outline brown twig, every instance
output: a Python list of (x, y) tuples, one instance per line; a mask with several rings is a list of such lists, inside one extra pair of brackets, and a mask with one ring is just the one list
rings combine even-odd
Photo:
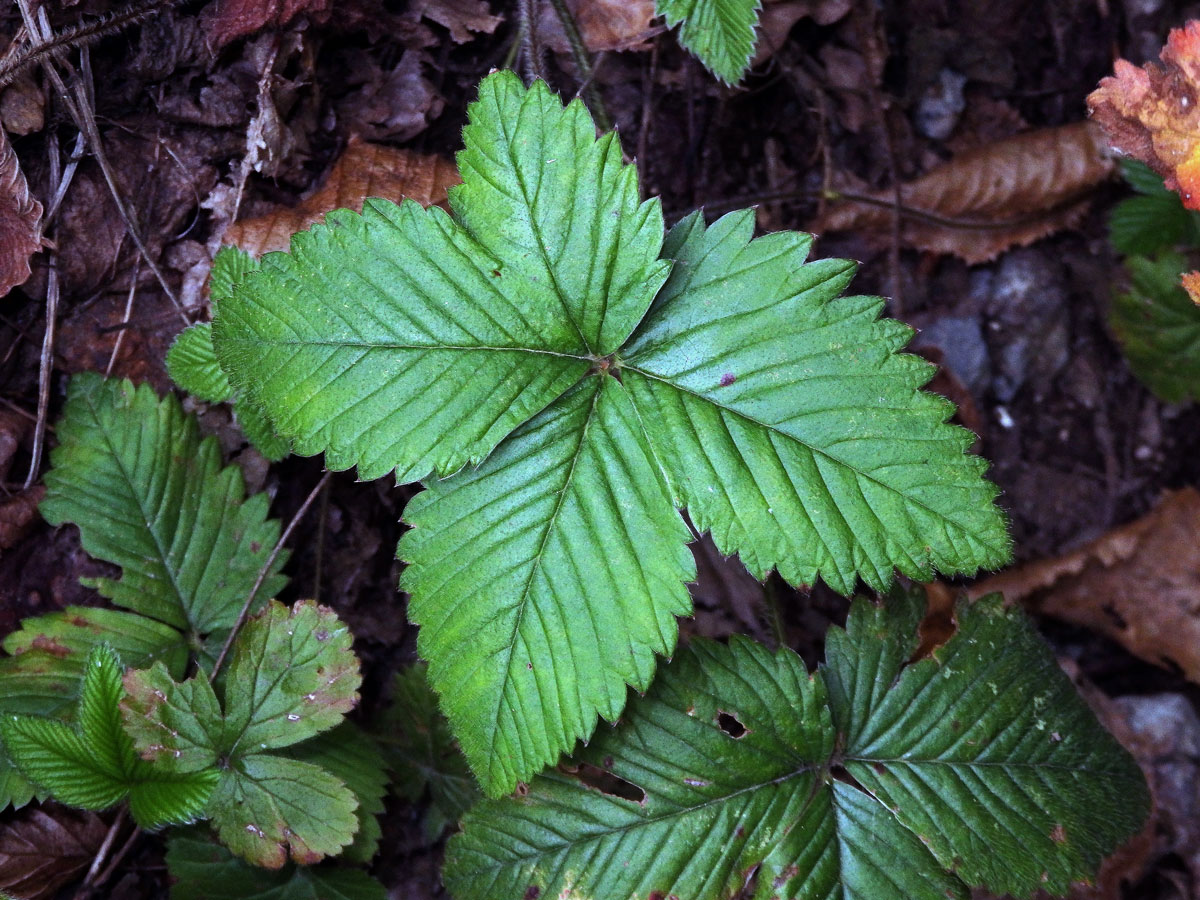
[(538, 5), (536, 0), (518, 0), (519, 15), (521, 23), (522, 50), (521, 56), (526, 81), (537, 79), (547, 81), (542, 55), (543, 50), (538, 27)]
[[(48, 269), (47, 282), (46, 321), (40, 354), (37, 411), (29, 468), (24, 485), (25, 490), (30, 488), (38, 476), (43, 454), (48, 415), (50, 384), (53, 365), (53, 354), (59, 298), (58, 259), (57, 250), (50, 250), (47, 260)], [(61, 162), (57, 137), (51, 132), (49, 143), (49, 162), (51, 183), (56, 183), (61, 176), (60, 168)]]
[[(130, 322), (140, 274), (141, 256), (135, 258), (130, 286), (123, 317), (124, 322)], [(117, 336), (105, 372), (106, 377), (110, 377), (120, 351), (127, 329), (122, 328), (117, 331)]]
[(587, 52), (586, 46), (574, 16), (564, 0), (550, 0), (564, 32), (579, 74), (580, 90), (600, 131), (607, 132), (612, 130), (612, 123), (603, 104), (601, 96), (593, 81), (593, 66)]
[(122, 805), (110, 827), (101, 845), (93, 859), (90, 867), (75, 895), (76, 900), (83, 900), (91, 895), (98, 878), (102, 866), (109, 853), (119, 831), (124, 823), (128, 808)]
[(242, 608), (214, 663), (213, 668), (209, 675), (209, 681), (214, 683), (238, 633), (244, 625), (259, 590), (269, 574), (270, 570), (286, 542), (297, 525), (331, 477), (332, 473), (326, 472), (310, 493), (289, 522), (261, 568)]

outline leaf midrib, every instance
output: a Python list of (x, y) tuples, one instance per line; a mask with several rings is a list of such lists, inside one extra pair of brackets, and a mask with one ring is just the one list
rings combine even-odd
[(974, 531), (952, 517), (932, 508), (918, 498), (909, 495), (828, 451), (744, 412), (722, 404), (703, 394), (680, 385), (669, 379), (623, 361), (620, 367), (666, 385), (673, 389), (703, 401), (721, 410), (728, 412), (783, 438), (798, 443), (812, 453), (828, 460), (837, 466), (842, 466), (897, 497), (920, 508), (933, 517), (957, 527), (964, 535), (980, 542), (996, 553), (1004, 555), (1006, 548), (996, 546), (984, 540)]

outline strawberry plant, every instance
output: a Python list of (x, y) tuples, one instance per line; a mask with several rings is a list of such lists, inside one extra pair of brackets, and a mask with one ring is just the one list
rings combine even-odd
[[(597, 138), (589, 113), (503, 71), (485, 78), (470, 112), (449, 212), (369, 199), (361, 215), (341, 209), (258, 264), (231, 250), (217, 258), (211, 348), (232, 393), (254, 407), (298, 454), (324, 453), (328, 467), (424, 483), (408, 506), (398, 552), (430, 684), (485, 795), (449, 848), (446, 881), (457, 897), (648, 896), (731, 897), (756, 872), (759, 895), (962, 896), (974, 884), (1025, 894), (1081, 878), (1143, 819), (1147, 800), (1139, 771), (1084, 707), (1026, 622), (997, 599), (959, 608), (959, 634), (927, 659), (912, 661), (921, 604), (901, 592), (880, 609), (856, 600), (846, 634), (833, 636), (825, 668), (810, 677), (791, 651), (772, 653), (747, 641), (690, 646), (652, 683), (657, 656), (675, 652), (677, 616), (691, 611), (685, 584), (695, 577), (687, 519), (761, 578), (773, 569), (792, 584), (886, 590), (897, 570), (916, 579), (998, 566), (1009, 558), (1009, 537), (967, 432), (947, 422), (952, 406), (922, 390), (932, 367), (900, 352), (912, 331), (880, 316), (881, 298), (840, 296), (855, 268), (844, 260), (807, 261), (811, 237), (793, 232), (754, 238), (750, 210), (709, 223), (695, 213), (665, 232), (658, 200), (643, 201), (613, 134)], [(401, 752), (429, 759), (443, 743), (425, 708), (407, 718), (429, 733), (424, 751), (411, 742)], [(591, 743), (557, 774), (537, 774), (582, 740)], [(593, 737), (598, 716), (620, 725)]]

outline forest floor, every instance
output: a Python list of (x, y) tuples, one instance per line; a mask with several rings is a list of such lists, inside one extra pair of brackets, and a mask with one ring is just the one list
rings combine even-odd
[[(1127, 277), (1108, 239), (1108, 213), (1129, 192), (1092, 133), (1064, 127), (1086, 119), (1086, 97), (1120, 56), (1141, 65), (1199, 5), (1161, 0), (767, 0), (759, 56), (742, 86), (722, 87), (652, 18), (652, 1), (575, 0), (574, 7), (596, 65), (591, 86), (641, 172), (643, 193), (661, 196), (669, 223), (700, 206), (712, 215), (756, 204), (760, 230), (822, 230), (814, 253), (861, 260), (854, 291), (890, 297), (889, 313), (920, 329), (913, 349), (943, 366), (932, 387), (952, 398), (990, 465), (1015, 536), (1015, 568), (998, 583), (1026, 604), (1085, 693), (1146, 769), (1156, 792), (1155, 818), (1080, 897), (1180, 899), (1200, 897), (1200, 553), (1194, 538), (1200, 519), (1200, 409), (1161, 402), (1133, 376), (1108, 325), (1108, 308)], [(138, 250), (94, 153), (46, 72), (35, 60), (0, 91), (0, 117), (33, 195), (49, 210), (64, 187), (29, 276), (0, 305), (0, 636), (29, 616), (102, 600), (78, 579), (111, 572), (82, 552), (76, 528), (51, 528), (36, 513), (45, 458), (28, 485), (42, 371), (49, 371), (48, 423), (55, 422), (71, 374), (98, 370), (170, 391), (162, 357), (184, 323), (208, 318), (206, 276), (216, 247), (232, 241), (268, 249), (301, 224), (288, 209), (317, 213), (385, 191), (445, 191), (432, 157), (452, 161), (478, 80), (513, 57), (517, 4), (471, 0), (219, 0), (160, 6), (122, 26), (119, 0), (65, 0), (44, 5), (54, 31), (114, 15), (110, 33), (82, 48), (69, 43), (58, 59), (113, 170), (116, 188), (155, 267)], [(413, 489), (336, 473), (293, 541), (288, 599), (316, 596), (350, 623), (364, 664), (363, 718), (379, 710), (393, 671), (415, 658), (415, 634), (397, 589), (399, 516)], [(685, 635), (784, 637), (811, 665), (820, 659), (824, 630), (844, 618), (848, 602), (821, 588), (803, 594), (773, 577), (763, 586), (702, 543), (695, 617), (682, 625)], [(424, 838), (421, 805), (390, 799), (374, 871), (396, 898), (438, 898), (442, 842)], [(290, 458), (272, 466), (243, 444), (225, 408), (196, 407), (252, 487), (273, 494), (273, 514), (286, 522), (321, 477), (321, 459)], [(163, 844), (149, 834), (136, 842), (100, 894), (122, 900), (166, 896)], [(555, 89), (570, 97), (581, 87), (549, 2), (542, 5), (543, 62)], [(892, 187), (938, 171), (943, 179), (920, 214), (900, 215)], [(827, 191), (882, 197), (837, 232)], [(1000, 197), (982, 211), (955, 204), (989, 177)], [(0, 8), (0, 53), (24, 28), (19, 8)], [(48, 293), (57, 291), (56, 329), (47, 366), (42, 362)], [(1010, 139), (1043, 131), (1035, 155)], [(948, 160), (986, 160), (947, 175)], [(966, 583), (931, 590), (941, 600)]]

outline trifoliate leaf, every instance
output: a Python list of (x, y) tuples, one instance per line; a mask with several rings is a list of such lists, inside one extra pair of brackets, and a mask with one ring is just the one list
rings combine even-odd
[(1135, 375), (1161, 399), (1174, 403), (1200, 397), (1200, 310), (1180, 285), (1180, 276), (1189, 267), (1184, 258), (1177, 253), (1163, 253), (1154, 259), (1131, 257), (1125, 261), (1131, 280), (1131, 291), (1116, 294), (1111, 311), (1110, 324)]
[[(273, 600), (261, 614), (247, 622), (235, 641), (220, 703), (203, 674), (177, 684), (162, 665), (126, 675), (127, 696), (121, 707), (126, 729), (140, 755), (171, 772), (220, 771), (207, 811), (215, 830), (234, 853), (260, 865), (278, 868), (289, 858), (308, 865), (349, 845), (360, 828), (357, 796), (342, 779), (308, 760), (298, 747), (291, 759), (265, 752), (290, 746), (339, 725), (356, 700), (361, 677), (348, 630), (329, 609), (306, 600), (289, 609)], [(336, 766), (366, 799), (363, 821), (374, 815), (378, 805), (371, 772), (349, 774), (358, 760), (377, 773), (382, 767), (376, 755), (354, 747)], [(377, 832), (364, 837), (364, 852)]]
[(211, 323), (201, 323), (189, 327), (178, 335), (166, 355), (167, 370), (173, 382), (181, 389), (207, 403), (222, 403), (232, 399), (233, 392), (228, 380), (220, 368), (213, 349)]
[[(950, 404), (918, 391), (933, 370), (899, 351), (911, 332), (897, 323), (877, 320), (881, 299), (834, 299), (853, 268), (843, 261), (803, 265), (809, 238), (787, 233), (749, 243), (752, 216), (738, 213), (709, 230), (695, 217), (676, 229), (664, 250), (658, 204), (638, 204), (635, 179), (610, 136), (598, 140), (582, 104), (561, 105), (540, 82), (526, 90), (510, 72), (483, 80), (459, 159), (464, 183), (450, 194), (454, 214), (371, 200), (361, 216), (342, 210), (237, 281), (217, 306), (213, 336), (218, 359), (234, 384), (304, 453), (324, 452), (331, 469), (357, 464), (362, 478), (395, 470), (398, 480), (444, 474), (405, 514), (414, 527), (400, 548), (422, 653), (472, 768), (492, 795), (509, 791), (590, 731), (597, 716), (617, 717), (628, 685), (646, 686), (657, 654), (670, 652), (693, 568), (681, 545), (686, 535), (668, 497), (714, 530), (723, 549), (743, 553), (757, 576), (775, 567), (796, 583), (824, 579), (848, 593), (859, 577), (883, 587), (894, 573), (968, 572), (1007, 559), (1009, 542), (981, 462), (965, 455), (970, 435), (945, 424)], [(674, 258), (683, 268), (661, 289)]]
[[(265, 493), (246, 498), (241, 473), (236, 467), (223, 468), (215, 438), (201, 440), (195, 419), (184, 415), (173, 396), (159, 401), (147, 385), (135, 389), (127, 380), (105, 380), (87, 373), (73, 377), (64, 414), (57, 427), (58, 446), (52, 453), (53, 468), (46, 474), (47, 494), (39, 509), (51, 524), (77, 523), (85, 551), (123, 568), (121, 580), (96, 579), (93, 586), (117, 604), (196, 635), (231, 626), (279, 536), (279, 523), (266, 518), (268, 499)], [(258, 595), (265, 600), (285, 584), (280, 570), (288, 554), (280, 553)]]
[(71, 606), (59, 612), (23, 620), (19, 629), (5, 637), (3, 644), (4, 650), (17, 657), (32, 649), (46, 650), (57, 655), (68, 665), (73, 665), (82, 677), (88, 653), (101, 644), (108, 644), (125, 664), (134, 668), (148, 667), (160, 660), (176, 678), (182, 675), (188, 661), (188, 648), (181, 632), (170, 626), (138, 614), (102, 608)]
[(335, 855), (351, 841), (358, 825), (356, 815), (357, 799), (342, 781), (316, 765), (269, 754), (248, 755), (231, 763), (212, 794), (208, 809), (214, 827), (223, 843), (236, 855), (266, 868), (280, 868), (290, 857), (300, 864), (313, 864), (328, 855)]
[(727, 84), (735, 84), (741, 80), (753, 55), (760, 0), (656, 0), (655, 13), (665, 18), (668, 26), (672, 27), (683, 21), (679, 34), (679, 42), (702, 62), (714, 75)]
[(478, 787), (444, 717), (438, 709), (437, 698), (427, 682), (425, 663), (416, 663), (396, 673), (391, 704), (375, 729), (393, 774), (391, 785), (395, 794), (415, 804), (428, 795), (428, 805), (423, 824), (426, 837), (431, 843), (439, 838), (446, 827), (453, 825), (479, 797)]
[(1139, 195), (1122, 201), (1113, 208), (1109, 223), (1111, 243), (1117, 252), (1127, 255), (1149, 256), (1185, 243), (1193, 246), (1200, 243), (1200, 215), (1185, 209), (1178, 194), (1166, 189), (1160, 176), (1143, 163), (1130, 159), (1121, 159), (1121, 167), (1126, 179)]
[(825, 678), (848, 773), (917, 835), (942, 864), (972, 886), (984, 886), (994, 893), (1026, 896), (1039, 889), (1064, 894), (1072, 881), (1092, 876), (1103, 857), (1139, 828), (1150, 806), (1145, 781), (1134, 760), (1106, 733), (1058, 666), (1055, 657), (1017, 607), (1006, 607), (998, 594), (956, 609), (957, 634), (929, 657), (904, 666), (919, 644), (915, 628), (924, 605), (915, 595), (896, 592), (885, 609), (856, 603), (845, 631), (834, 629), (827, 640)]
[(228, 851), (200, 834), (186, 832), (173, 835), (168, 842), (166, 860), (172, 883), (170, 900), (385, 900), (387, 892), (379, 882), (360, 870), (340, 867), (314, 867), (289, 864), (278, 870), (270, 870), (248, 864), (231, 855)]
[(288, 755), (292, 758), (317, 765), (343, 782), (354, 795), (358, 803), (356, 814), (358, 825), (354, 840), (338, 857), (351, 863), (369, 863), (376, 853), (382, 832), (376, 817), (384, 811), (384, 798), (389, 781), (386, 764), (376, 740), (351, 722), (344, 722), (337, 727), (290, 749)]
[(178, 776), (156, 768), (137, 758), (130, 740), (121, 727), (119, 704), (123, 697), (120, 661), (108, 646), (102, 645), (89, 655), (77, 712), (76, 728), (57, 720), (25, 716), (0, 717), (0, 731), (8, 752), (25, 777), (44, 788), (60, 802), (86, 809), (106, 809), (128, 797), (132, 816), (142, 827), (153, 828), (166, 824), (192, 821), (199, 816), (217, 779), (215, 770)]
[(852, 276), (853, 264), (835, 259), (804, 264), (812, 238), (791, 231), (752, 240), (753, 213), (746, 211), (726, 216), (708, 228), (698, 214), (683, 220), (669, 235), (663, 252), (677, 259), (674, 273), (622, 357), (622, 376), (676, 494), (698, 528), (711, 530), (716, 546), (727, 555), (735, 552), (759, 579), (774, 567), (792, 584), (813, 584), (819, 576), (839, 592), (850, 592), (858, 576), (879, 590), (889, 585), (895, 567), (911, 577), (929, 579), (933, 570), (960, 572), (1001, 565), (1008, 557), (1010, 544), (1003, 519), (991, 503), (998, 491), (981, 477), (986, 464), (966, 452), (973, 438), (967, 431), (944, 423), (953, 408), (946, 400), (919, 391), (934, 369), (916, 357), (897, 353), (912, 331), (894, 320), (877, 319), (883, 300), (870, 297), (836, 297)]
[[(417, 648), (430, 662), (429, 675), (466, 756), (490, 793), (501, 794), (590, 733), (598, 714), (613, 721), (625, 703), (626, 682), (644, 691), (653, 675), (656, 653), (669, 654), (676, 640), (675, 616), (690, 613), (691, 603), (684, 582), (695, 578), (695, 566), (686, 545), (690, 535), (663, 488), (628, 395), (614, 378), (590, 378), (519, 429), (479, 469), (436, 483), (410, 503), (405, 515), (412, 527), (401, 540), (398, 554), (409, 563), (401, 586), (411, 593), (410, 618), (421, 627)], [(458, 562), (469, 547), (473, 566)]]
[[(742, 896), (796, 898), (868, 897), (877, 900), (967, 898), (970, 885), (1025, 896), (1042, 887), (1062, 892), (1069, 881), (1093, 875), (1101, 856), (1138, 828), (1148, 805), (1145, 783), (1135, 763), (1099, 725), (1027, 621), (997, 596), (957, 607), (958, 632), (932, 656), (905, 666), (919, 643), (920, 600), (896, 591), (883, 608), (855, 600), (846, 631), (835, 630), (829, 639), (828, 664), (813, 678), (790, 649), (773, 652), (737, 636), (726, 646), (696, 641), (665, 667), (645, 697), (632, 699), (616, 730), (600, 732), (578, 758), (577, 768), (533, 779), (525, 796), (485, 801), (471, 811), (448, 847), (445, 880), (457, 900), (506, 900), (537, 896), (675, 896), (704, 900)], [(753, 873), (758, 887), (746, 889), (747, 873)]]

